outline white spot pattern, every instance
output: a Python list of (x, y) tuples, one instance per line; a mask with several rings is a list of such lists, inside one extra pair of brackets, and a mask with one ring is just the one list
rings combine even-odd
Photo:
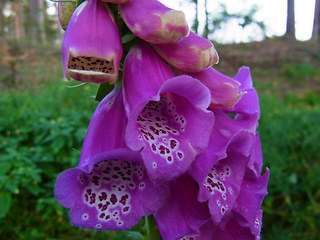
[[(227, 195), (228, 191), (232, 195), (233, 191), (231, 187), (230, 188), (229, 186), (227, 190), (224, 182), (225, 182), (226, 178), (231, 176), (231, 169), (229, 166), (225, 166), (223, 171), (219, 172), (218, 172), (216, 168), (212, 167), (210, 171), (207, 176), (203, 185), (211, 195), (215, 194), (215, 192), (219, 192), (220, 193), (223, 200), (227, 202)], [(218, 207), (221, 209), (221, 214), (224, 215), (225, 213), (229, 208), (227, 204), (223, 205), (221, 201), (217, 200), (216, 202)]]
[[(87, 178), (88, 184), (84, 190), (82, 195), (84, 203), (88, 206), (96, 208), (97, 212), (98, 212), (96, 216), (97, 220), (103, 222), (115, 221), (118, 226), (120, 226), (124, 224), (121, 217), (130, 213), (132, 207), (130, 203), (131, 197), (130, 191), (137, 189), (141, 191), (145, 189), (146, 185), (141, 179), (144, 177), (144, 171), (142, 165), (138, 163), (124, 161), (113, 159), (114, 160), (103, 161), (94, 165), (93, 171), (89, 174), (82, 173), (82, 175), (78, 177), (79, 183), (84, 182), (84, 178)], [(88, 213), (82, 214), (82, 220), (86, 221), (90, 217)], [(101, 223), (96, 225), (97, 230), (102, 227)]]
[[(183, 116), (178, 114), (176, 110), (176, 107), (171, 100), (170, 96), (164, 95), (160, 97), (160, 101), (149, 101), (145, 107), (140, 114), (137, 120), (138, 125), (138, 129), (141, 134), (138, 139), (144, 139), (144, 140), (150, 148), (153, 153), (158, 155), (165, 159), (168, 164), (172, 164), (176, 160), (182, 161), (184, 157), (184, 153), (179, 148), (180, 143), (177, 137), (181, 133), (185, 131), (186, 120)], [(158, 164), (153, 164), (153, 168), (156, 169)]]

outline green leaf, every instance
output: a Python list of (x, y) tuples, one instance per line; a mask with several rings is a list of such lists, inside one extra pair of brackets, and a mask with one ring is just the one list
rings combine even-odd
[(5, 163), (0, 163), (0, 175), (4, 175), (10, 170), (11, 166), (11, 164), (7, 162), (3, 162)]
[(12, 198), (10, 193), (5, 191), (6, 192), (0, 192), (0, 218), (1, 218), (5, 217), (10, 208), (11, 204), (11, 202)]
[(103, 83), (101, 83), (98, 89), (95, 100), (97, 101), (101, 101), (106, 95), (112, 91), (113, 87), (113, 85), (111, 85), (107, 82)]
[(134, 240), (144, 240), (144, 239), (143, 235), (139, 232), (133, 231), (126, 231), (125, 234), (127, 238)]

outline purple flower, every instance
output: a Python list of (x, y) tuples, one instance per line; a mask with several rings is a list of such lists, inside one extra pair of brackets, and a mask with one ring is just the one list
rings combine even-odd
[[(167, 201), (154, 215), (161, 234), (166, 240), (181, 239), (185, 240), (189, 239), (206, 240), (216, 239), (220, 240), (229, 239), (247, 240), (252, 239), (259, 240), (262, 222), (262, 213), (260, 209), (263, 199), (267, 193), (267, 185), (269, 174), (268, 168), (265, 174), (261, 176), (262, 162), (262, 154), (259, 136), (256, 130), (260, 113), (258, 99), (251, 83), (249, 68), (241, 68), (235, 78), (242, 84), (241, 90), (253, 95), (236, 103), (233, 108), (214, 110), (215, 121), (206, 150), (197, 156), (189, 168), (187, 174), (179, 177), (170, 183), (170, 196)], [(237, 113), (234, 118), (229, 117), (226, 112)], [(188, 173), (192, 178), (188, 177)]]
[(128, 0), (126, 3), (118, 5), (119, 11), (123, 19), (128, 27), (135, 35), (144, 40), (151, 43), (168, 43), (177, 41), (188, 34), (189, 30), (185, 17), (184, 13), (181, 11), (174, 10), (167, 7), (156, 0)]
[(113, 84), (117, 79), (120, 62), (122, 55), (122, 48), (121, 41), (115, 18), (108, 6), (99, 0), (88, 0), (84, 2), (76, 9), (71, 18), (63, 42), (62, 51), (65, 77), (66, 76), (68, 80), (71, 77), (79, 81), (100, 83), (108, 81)]
[(128, 118), (128, 125), (126, 131), (126, 142), (131, 149), (135, 151), (141, 151), (145, 166), (149, 174), (152, 179), (171, 179), (178, 176), (187, 171), (194, 158), (207, 147), (210, 134), (214, 121), (213, 113), (206, 110), (210, 103), (210, 93), (208, 88), (204, 86), (201, 82), (191, 77), (186, 75), (175, 77), (169, 68), (153, 50), (149, 45), (142, 43), (132, 48), (126, 58), (124, 66), (123, 81), (124, 98), (126, 111)]
[(191, 31), (190, 34), (178, 41), (173, 43), (163, 44), (154, 44), (153, 47), (160, 56), (169, 64), (183, 71), (190, 72), (197, 72), (202, 70), (218, 62), (218, 55), (212, 43), (208, 40), (199, 36)]
[(54, 192), (56, 198), (61, 205), (71, 209), (70, 212), (71, 223), (76, 226), (90, 228), (98, 230), (119, 230), (128, 229), (138, 223), (142, 216), (154, 213), (162, 204), (167, 195), (167, 191), (166, 186), (159, 184), (155, 185), (150, 179), (142, 162), (141, 153), (129, 150), (126, 146), (123, 138), (125, 126), (127, 122), (123, 106), (121, 89), (117, 87), (109, 95), (104, 98), (98, 106), (90, 122), (84, 143), (78, 167), (64, 171), (57, 179)]

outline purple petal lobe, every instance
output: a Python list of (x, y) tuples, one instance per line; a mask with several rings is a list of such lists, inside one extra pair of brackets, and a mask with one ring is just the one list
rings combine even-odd
[(257, 219), (257, 214), (259, 213), (263, 199), (267, 193), (267, 186), (269, 175), (269, 171), (267, 168), (267, 172), (262, 176), (256, 179), (245, 177), (241, 187), (241, 191), (239, 195), (236, 203), (232, 211), (236, 213), (242, 217), (238, 219), (238, 223), (251, 229), (252, 233), (256, 235), (257, 237), (260, 232), (257, 228), (257, 224), (261, 229), (261, 220)]
[[(249, 132), (254, 134), (257, 124), (257, 117), (243, 120), (239, 120), (233, 119), (228, 116), (222, 111), (215, 111), (215, 121), (208, 145), (208, 146), (204, 152), (200, 154), (194, 162), (189, 172), (193, 177), (199, 184), (204, 181), (204, 179), (208, 174), (207, 170), (211, 168), (218, 160), (223, 159), (227, 157), (227, 148), (231, 141), (235, 141), (236, 138), (241, 139), (239, 136), (242, 136), (248, 134), (244, 132)], [(249, 156), (251, 151), (251, 144), (243, 144), (242, 145), (240, 141), (238, 148), (244, 156)], [(207, 200), (207, 198), (199, 198), (203, 201)], [(237, 136), (240, 133), (238, 137)]]
[(195, 72), (200, 71), (218, 62), (218, 55), (215, 49), (210, 41), (199, 36), (192, 32), (191, 31), (189, 35), (176, 42), (168, 44), (154, 44), (153, 47), (162, 58), (171, 65), (181, 70), (188, 72)]
[(249, 118), (253, 115), (258, 114), (258, 119), (260, 116), (260, 112), (259, 99), (256, 90), (253, 88), (252, 83), (252, 79), (250, 73), (250, 69), (247, 67), (241, 67), (238, 72), (234, 79), (240, 82), (240, 84), (241, 84), (239, 88), (244, 94), (236, 104), (231, 108), (226, 111), (230, 113), (235, 113), (237, 114), (237, 118)]
[(70, 213), (71, 223), (76, 226), (89, 228), (99, 230), (121, 230), (128, 229), (138, 223), (142, 216), (152, 214), (161, 206), (166, 194), (165, 188), (161, 187), (154, 187), (147, 174), (143, 165), (137, 162), (127, 161), (119, 159), (113, 159), (111, 160), (106, 160), (96, 163), (90, 173), (86, 173), (76, 169), (67, 170), (59, 176), (55, 188), (55, 195), (58, 201), (66, 207), (71, 208)]
[(127, 2), (118, 6), (121, 16), (124, 20), (129, 29), (137, 36), (142, 39), (148, 42), (153, 43), (166, 43), (173, 42), (177, 41), (188, 34), (189, 31), (187, 23), (183, 12), (170, 9), (156, 0), (128, 0)]
[(122, 55), (122, 47), (119, 33), (115, 19), (107, 5), (98, 0), (90, 0), (83, 3), (76, 9), (71, 18), (64, 38), (62, 50), (65, 76), (69, 79), (71, 77), (79, 81), (100, 83), (108, 81), (113, 84), (117, 79), (120, 62)]
[(175, 180), (171, 184), (171, 193), (165, 204), (163, 206), (156, 214), (154, 214), (156, 222), (160, 232), (163, 239), (170, 240), (175, 240), (179, 238), (192, 233), (197, 232), (200, 227), (201, 226), (210, 219), (207, 204), (198, 202), (197, 200), (198, 186), (196, 182), (191, 179), (188, 175), (184, 175), (179, 178)]

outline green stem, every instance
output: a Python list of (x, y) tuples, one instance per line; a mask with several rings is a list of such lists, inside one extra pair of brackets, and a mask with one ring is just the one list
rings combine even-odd
[(145, 217), (145, 227), (147, 235), (146, 236), (145, 240), (162, 240), (161, 236), (158, 229), (155, 221), (153, 215), (150, 215)]
[(77, 0), (77, 6), (78, 6), (83, 2), (85, 1), (83, 0)]

